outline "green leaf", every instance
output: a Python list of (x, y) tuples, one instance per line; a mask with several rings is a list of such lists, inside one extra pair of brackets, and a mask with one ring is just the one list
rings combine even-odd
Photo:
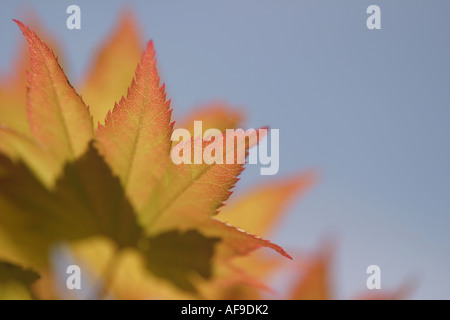
[(36, 272), (29, 270), (27, 270), (13, 264), (0, 260), (0, 300), (7, 300), (18, 299), (22, 300), (31, 298), (31, 291), (30, 287), (34, 282), (40, 278)]
[(192, 292), (197, 291), (191, 281), (194, 275), (198, 275), (205, 279), (211, 278), (212, 273), (211, 260), (214, 254), (215, 244), (220, 240), (217, 238), (208, 238), (196, 231), (191, 230), (184, 233), (177, 231), (172, 231), (164, 233), (154, 237), (145, 239), (140, 245), (140, 250), (143, 255), (149, 270), (157, 276), (162, 277), (167, 279), (180, 288)]
[(112, 175), (111, 171), (91, 143), (89, 148), (85, 155), (74, 162), (66, 164), (62, 175), (57, 182), (53, 190), (46, 189), (22, 162), (15, 163), (0, 155), (0, 168), (2, 168), (0, 176), (0, 227), (14, 243), (24, 259), (32, 265), (45, 266), (47, 262), (48, 251), (52, 245), (60, 242), (78, 240), (93, 236), (100, 235), (106, 236), (114, 240), (118, 247), (136, 246), (137, 240), (142, 233), (137, 223), (133, 208), (125, 196), (119, 180)]

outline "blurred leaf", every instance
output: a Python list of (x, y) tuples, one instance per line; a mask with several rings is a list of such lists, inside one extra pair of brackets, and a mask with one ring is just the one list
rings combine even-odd
[(132, 208), (124, 196), (119, 180), (112, 175), (111, 171), (91, 144), (86, 154), (74, 163), (68, 163), (64, 169), (62, 177), (57, 181), (54, 191), (50, 191), (41, 184), (21, 162), (14, 164), (0, 155), (0, 167), (7, 168), (7, 172), (0, 177), (0, 222), (11, 239), (15, 240), (19, 249), (41, 265), (45, 264), (47, 259), (47, 252), (50, 246), (58, 242), (76, 240), (96, 235), (105, 235), (116, 241), (119, 246), (134, 246), (141, 233)]
[(414, 278), (408, 281), (404, 281), (399, 287), (393, 290), (387, 290), (383, 289), (377, 290), (371, 290), (365, 293), (357, 295), (354, 299), (357, 300), (405, 300), (409, 296), (410, 296), (417, 284), (416, 279)]
[(331, 249), (327, 247), (324, 248), (311, 259), (307, 263), (305, 267), (300, 270), (302, 275), (298, 281), (294, 286), (289, 299), (296, 300), (327, 300), (331, 299), (331, 286), (329, 276), (331, 261)]
[[(184, 163), (174, 164), (168, 155), (168, 168), (156, 186), (141, 213), (143, 222), (147, 227), (147, 231), (151, 234), (169, 230), (180, 225), (185, 228), (185, 224), (196, 223), (200, 220), (204, 220), (217, 214), (217, 209), (221, 207), (231, 194), (230, 189), (232, 189), (238, 180), (238, 176), (243, 170), (243, 164), (238, 163), (238, 149), (247, 151), (250, 146), (247, 140), (240, 139), (234, 144), (234, 148), (226, 148), (227, 141), (234, 139), (233, 135), (220, 134), (210, 141), (204, 140), (200, 137), (186, 141), (182, 141), (172, 151), (176, 153), (176, 148), (190, 150), (191, 158), (189, 164)], [(215, 162), (208, 164), (202, 160), (199, 164), (195, 164), (195, 154), (204, 153), (206, 148), (214, 143), (222, 147), (223, 153), (220, 157), (222, 163)], [(227, 153), (233, 153), (233, 163), (227, 165), (226, 161)], [(244, 137), (244, 133), (237, 133), (239, 137)]]
[(24, 269), (16, 265), (0, 260), (0, 300), (26, 300), (31, 299), (31, 290), (30, 286), (37, 280), (39, 279), (39, 275), (33, 271)]
[(26, 112), (26, 85), (24, 84), (21, 90), (16, 89), (3, 86), (0, 86), (0, 123), (9, 127), (13, 128), (25, 136), (30, 137), (31, 135)]
[(196, 290), (192, 282), (192, 277), (195, 273), (205, 279), (209, 279), (212, 275), (211, 270), (211, 262), (214, 252), (214, 246), (220, 240), (217, 238), (208, 238), (194, 230), (190, 230), (183, 233), (176, 231), (166, 232), (155, 237), (147, 239), (140, 243), (141, 249), (148, 267), (155, 275), (171, 280), (174, 284), (183, 289), (192, 292)]
[(110, 240), (104, 237), (97, 237), (75, 242), (72, 246), (76, 258), (87, 268), (89, 273), (95, 275), (99, 282), (102, 281), (103, 275), (114, 256), (115, 261), (114, 266), (115, 271), (113, 279), (110, 282), (110, 292), (113, 297), (119, 299), (195, 299), (194, 293), (190, 293), (175, 286), (170, 279), (162, 278), (156, 276), (150, 271), (142, 254), (138, 250), (131, 248), (124, 248), (118, 256), (117, 253), (117, 246)]
[(122, 15), (117, 28), (107, 41), (98, 52), (90, 69), (90, 71), (81, 90), (84, 101), (89, 105), (95, 126), (99, 123), (103, 124), (108, 111), (111, 110), (115, 103), (121, 99), (127, 93), (127, 89), (132, 80), (135, 69), (141, 55), (141, 50), (140, 35), (133, 16), (130, 12), (126, 11)]
[[(264, 282), (266, 279), (249, 272), (255, 267), (259, 269), (267, 267), (274, 267), (270, 263), (266, 264), (267, 260), (263, 259), (253, 259), (257, 252), (255, 254), (238, 257), (230, 261), (221, 261), (221, 263), (215, 263), (215, 268), (214, 272), (215, 276), (211, 281), (200, 281), (200, 288), (201, 296), (210, 299), (244, 300), (253, 299), (253, 300), (262, 298), (261, 292), (273, 292)], [(235, 263), (239, 261), (244, 264), (244, 268)]]
[(215, 128), (224, 133), (228, 129), (232, 129), (241, 127), (245, 118), (245, 116), (243, 112), (223, 102), (213, 102), (198, 107), (191, 111), (179, 122), (175, 122), (175, 128), (186, 128), (194, 138), (194, 121), (202, 121), (202, 135), (208, 129)]
[(297, 199), (299, 195), (308, 190), (315, 180), (315, 175), (311, 172), (307, 172), (294, 175), (290, 177), (276, 181), (272, 181), (252, 189), (232, 203), (221, 208), (217, 217), (220, 220), (243, 229), (254, 234), (263, 235), (268, 235), (271, 230), (277, 225), (277, 220), (280, 220), (282, 213), (286, 211), (286, 207), (294, 198)]
[(44, 152), (43, 148), (32, 138), (6, 127), (0, 126), (0, 152), (6, 155), (11, 159), (15, 161), (23, 161), (44, 185), (49, 188), (53, 186), (57, 177), (60, 173), (61, 169), (57, 162), (57, 160), (48, 153)]

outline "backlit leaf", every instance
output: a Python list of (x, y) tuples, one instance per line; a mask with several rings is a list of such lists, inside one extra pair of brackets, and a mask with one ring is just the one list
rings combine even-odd
[[(27, 72), (30, 68), (30, 56), (27, 43), (25, 39), (21, 37), (12, 66), (12, 70), (6, 75), (0, 75), (0, 124), (7, 126), (16, 132), (27, 137), (32, 137), (27, 115), (27, 100), (26, 96), (27, 86)], [(50, 44), (53, 49), (60, 53), (61, 51), (56, 41), (44, 30), (34, 14), (28, 14), (30, 23), (33, 29), (42, 36), (46, 43)]]
[(157, 276), (170, 279), (176, 285), (181, 288), (188, 291), (196, 291), (192, 282), (194, 275), (198, 275), (203, 278), (207, 279), (211, 277), (212, 273), (211, 268), (211, 262), (214, 252), (214, 248), (219, 239), (215, 238), (207, 238), (193, 229), (183, 233), (176, 231), (171, 231), (146, 240), (140, 244), (148, 268)]
[(221, 208), (217, 218), (220, 220), (243, 229), (251, 233), (261, 235), (267, 235), (276, 225), (277, 220), (280, 220), (281, 214), (285, 212), (287, 207), (290, 202), (308, 189), (313, 183), (315, 178), (312, 172), (297, 174), (287, 178), (271, 182), (252, 189), (232, 203)]
[(32, 138), (15, 131), (9, 128), (0, 126), (0, 152), (6, 155), (11, 159), (16, 160), (20, 160), (27, 164), (27, 165), (42, 183), (49, 188), (52, 187), (61, 169), (58, 165), (56, 159), (44, 151), (40, 145)]
[(331, 254), (329, 247), (321, 251), (306, 264), (301, 270), (301, 276), (298, 282), (294, 286), (289, 299), (296, 300), (328, 300), (332, 298), (331, 293), (332, 287), (331, 289), (329, 278), (330, 274)]
[(213, 128), (217, 129), (222, 132), (224, 132), (228, 129), (241, 128), (243, 124), (245, 117), (243, 112), (222, 102), (214, 102), (212, 103), (205, 104), (196, 108), (190, 112), (180, 121), (175, 122), (175, 128), (186, 128), (191, 134), (191, 136), (195, 137), (194, 132), (194, 121), (202, 121), (202, 135), (205, 130)]
[[(147, 228), (148, 233), (153, 234), (179, 227), (186, 223), (201, 221), (214, 216), (223, 203), (231, 194), (230, 189), (234, 187), (243, 168), (243, 163), (238, 163), (238, 148), (242, 151), (243, 159), (251, 144), (256, 144), (259, 138), (256, 132), (254, 141), (249, 142), (245, 137), (244, 132), (236, 132), (237, 140), (234, 134), (221, 134), (210, 141), (204, 140), (200, 137), (179, 143), (172, 151), (177, 153), (176, 149), (180, 147), (191, 151), (190, 163), (174, 164), (170, 158), (168, 159), (169, 167), (154, 189), (141, 214), (143, 223)], [(217, 145), (222, 145), (222, 152), (219, 156), (221, 163), (217, 161), (210, 164), (206, 163), (202, 155), (208, 147), (217, 141)], [(227, 148), (227, 142), (234, 140), (234, 144), (231, 144), (231, 148)], [(227, 157), (230, 153), (231, 163), (227, 163)], [(196, 153), (198, 157), (199, 163), (195, 163)]]
[(39, 275), (35, 272), (30, 270), (27, 270), (13, 264), (0, 260), (0, 300), (10, 300), (17, 299), (22, 300), (31, 299), (31, 291), (30, 287), (35, 281), (39, 279)]
[(29, 84), (27, 109), (31, 131), (39, 143), (49, 152), (62, 162), (67, 159), (74, 159), (84, 153), (88, 143), (93, 137), (92, 122), (87, 108), (68, 81), (50, 48), (39, 39), (37, 35), (21, 22), (15, 20), (25, 36), (30, 48), (31, 70), (28, 76)]
[(132, 14), (128, 11), (122, 14), (117, 28), (97, 54), (91, 67), (81, 91), (84, 100), (90, 108), (95, 127), (99, 123), (104, 124), (105, 118), (109, 110), (127, 93), (127, 89), (132, 80), (135, 69), (141, 55), (142, 50), (139, 33)]
[[(32, 289), (40, 297), (54, 298), (63, 291), (53, 290), (62, 287), (49, 264), (49, 254), (54, 246), (64, 242), (92, 278), (88, 277), (99, 290), (94, 298), (178, 298), (255, 299), (264, 297), (261, 292), (272, 292), (264, 282), (271, 272), (287, 261), (277, 254), (275, 259), (264, 257), (263, 251), (248, 255), (261, 247), (271, 248), (286, 258), (292, 258), (281, 247), (263, 238), (271, 232), (289, 202), (313, 184), (314, 175), (309, 172), (264, 184), (225, 206), (242, 171), (249, 148), (258, 143), (264, 130), (248, 141), (242, 131), (237, 132), (238, 140), (226, 131), (242, 126), (243, 113), (223, 103), (213, 103), (195, 110), (175, 125), (189, 133), (182, 141), (170, 141), (173, 130), (170, 105), (159, 79), (152, 41), (148, 43), (142, 56), (138, 31), (132, 16), (127, 12), (122, 17), (119, 27), (98, 54), (84, 84), (80, 84), (86, 104), (69, 83), (53, 52), (37, 35), (20, 22), (16, 21), (28, 42), (30, 50), (30, 67), (27, 103), (25, 107), (23, 71), (9, 78), (10, 84), (0, 83), (0, 259), (35, 268), (43, 277)], [(290, 299), (330, 299), (329, 252), (324, 250), (301, 269), (299, 282), (294, 284)], [(29, 283), (14, 280), (16, 276), (12, 275), (15, 284), (7, 288), (29, 296)], [(180, 158), (182, 152), (191, 162), (177, 164), (173, 156)], [(218, 129), (211, 137), (198, 136), (213, 128)], [(193, 121), (202, 121), (202, 129), (196, 132)], [(2, 266), (0, 261), (0, 296), (2, 292)], [(214, 155), (208, 154), (214, 145), (223, 147), (215, 150)], [(226, 143), (231, 141), (233, 146), (229, 150)]]
[(149, 42), (136, 72), (136, 76), (126, 98), (122, 99), (112, 112), (108, 114), (105, 125), (98, 128), (97, 132), (98, 148), (116, 175), (120, 178), (128, 196), (138, 211), (147, 200), (153, 187), (165, 171), (170, 160), (169, 155), (171, 143), (170, 138), (172, 127), (170, 123), (171, 111), (165, 97), (164, 87), (160, 87), (159, 78), (156, 68), (155, 55), (152, 42)]
[(97, 235), (104, 235), (114, 240), (118, 246), (135, 246), (137, 240), (141, 234), (132, 208), (124, 196), (119, 180), (113, 176), (110, 170), (92, 146), (85, 155), (75, 162), (67, 164), (64, 169), (62, 177), (58, 180), (53, 191), (49, 190), (42, 185), (21, 162), (14, 164), (5, 158), (0, 156), (0, 167), (7, 168), (6, 173), (0, 175), (0, 224), (9, 237), (14, 240), (16, 247), (30, 263), (43, 267), (47, 262), (47, 253), (50, 247), (58, 242), (77, 240)]

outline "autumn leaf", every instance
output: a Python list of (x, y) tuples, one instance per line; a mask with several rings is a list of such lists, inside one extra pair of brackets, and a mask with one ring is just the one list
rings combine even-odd
[[(157, 275), (167, 278), (182, 289), (194, 291), (193, 287), (185, 276), (193, 271), (206, 278), (210, 276), (210, 261), (213, 255), (215, 243), (220, 239), (207, 238), (192, 230), (182, 234), (173, 231), (149, 238), (142, 238), (141, 228), (136, 224), (136, 218), (131, 205), (127, 202), (118, 178), (113, 177), (109, 169), (92, 145), (86, 155), (64, 169), (62, 179), (57, 181), (55, 189), (52, 193), (44, 188), (23, 165), (8, 163), (7, 159), (0, 159), (3, 168), (7, 167), (6, 174), (0, 177), (0, 195), (9, 200), (6, 204), (14, 215), (0, 215), (0, 224), (5, 227), (5, 231), (12, 239), (17, 230), (27, 231), (24, 237), (16, 242), (23, 250), (32, 249), (24, 254), (33, 257), (32, 262), (45, 257), (51, 245), (61, 241), (73, 241), (101, 235), (108, 237), (116, 242), (117, 247), (138, 247), (145, 258), (148, 268)], [(97, 179), (91, 181), (93, 174)], [(22, 196), (28, 201), (23, 201)]]
[[(27, 71), (30, 67), (30, 56), (28, 48), (28, 42), (25, 40), (20, 42), (19, 48), (19, 52), (16, 57), (12, 72), (9, 76), (0, 76), (0, 152), (6, 154), (11, 158), (17, 160), (19, 159), (25, 162), (46, 186), (50, 187), (56, 179), (62, 166), (55, 158), (46, 152), (42, 152), (42, 147), (36, 140), (31, 132), (27, 114)], [(34, 17), (31, 18), (36, 28), (43, 33), (45, 38), (52, 44), (53, 48), (58, 47), (53, 38), (44, 32)]]
[[(93, 274), (93, 278), (103, 289), (98, 297), (137, 298), (222, 298), (255, 299), (263, 297), (261, 291), (272, 292), (265, 283), (266, 277), (280, 266), (279, 259), (268, 259), (260, 248), (269, 248), (279, 253), (279, 258), (292, 258), (284, 249), (264, 238), (270, 233), (290, 202), (312, 185), (316, 177), (310, 172), (296, 174), (288, 178), (263, 184), (228, 204), (228, 199), (244, 167), (244, 161), (250, 147), (257, 143), (264, 131), (257, 132), (256, 138), (246, 140), (244, 131), (237, 131), (237, 137), (225, 130), (242, 126), (244, 113), (223, 103), (213, 103), (197, 109), (176, 124), (176, 128), (183, 128), (193, 137), (182, 141), (171, 142), (173, 128), (172, 111), (157, 70), (154, 47), (150, 40), (141, 56), (139, 31), (131, 14), (127, 12), (122, 17), (118, 27), (99, 52), (84, 83), (80, 84), (82, 96), (72, 87), (50, 47), (23, 23), (16, 21), (26, 38), (30, 51), (30, 68), (26, 104), (14, 111), (5, 105), (13, 106), (24, 97), (24, 90), (9, 91), (0, 85), (0, 236), (0, 273), (0, 286), (4, 273), (9, 282), (17, 283), (29, 297), (30, 284), (35, 280), (35, 275), (10, 263), (32, 267), (43, 276), (33, 287), (36, 297), (58, 297), (52, 287), (56, 281), (48, 257), (55, 245), (67, 244), (81, 264)], [(293, 289), (291, 298), (330, 298), (328, 272), (330, 263), (326, 255), (320, 255), (301, 271), (303, 275)], [(174, 163), (172, 156), (186, 153), (193, 161), (200, 153), (213, 162)], [(202, 134), (208, 129), (218, 129), (208, 137), (194, 136), (193, 121), (202, 121)], [(226, 148), (230, 141), (236, 142), (231, 149)], [(221, 147), (226, 152), (221, 154), (215, 147)], [(231, 157), (234, 163), (226, 163), (227, 156)]]
[[(252, 188), (247, 192), (239, 196), (230, 203), (220, 208), (217, 219), (261, 236), (267, 236), (277, 225), (290, 202), (308, 189), (315, 180), (315, 173), (311, 171), (293, 174), (288, 178), (273, 180), (269, 183)], [(222, 284), (207, 285), (202, 290), (206, 290), (208, 295), (225, 298), (232, 297), (239, 299), (252, 298), (261, 298), (261, 283), (267, 280), (285, 265), (284, 261), (272, 256), (268, 256), (261, 252), (257, 252), (253, 254), (233, 258), (233, 262), (227, 262), (228, 265), (233, 264), (235, 272), (224, 279), (219, 280), (219, 283), (235, 282), (236, 286), (226, 286)], [(245, 277), (236, 277), (236, 274), (245, 274)]]
[(76, 161), (66, 165), (61, 176), (56, 183), (54, 190), (47, 190), (22, 163), (12, 163), (4, 157), (0, 157), (0, 165), (5, 173), (0, 176), (0, 202), (3, 209), (0, 213), (0, 224), (9, 238), (15, 239), (17, 250), (21, 252), (24, 257), (30, 257), (28, 263), (41, 267), (47, 264), (47, 253), (51, 246), (61, 241), (73, 241), (97, 235), (105, 235), (116, 241), (118, 246), (135, 246), (141, 233), (133, 209), (124, 196), (119, 180), (113, 176), (109, 168), (91, 144), (87, 153)]
[(171, 143), (169, 138), (173, 127), (170, 123), (171, 111), (165, 96), (164, 87), (159, 87), (159, 78), (156, 68), (155, 55), (152, 42), (149, 42), (136, 71), (136, 75), (129, 90), (127, 97), (122, 99), (106, 117), (105, 126), (99, 126), (97, 133), (98, 148), (114, 172), (120, 179), (127, 194), (136, 209), (140, 211), (150, 195), (152, 189), (165, 171), (169, 161), (169, 155)]
[(135, 69), (141, 55), (142, 50), (139, 31), (135, 23), (132, 13), (125, 10), (121, 17), (117, 28), (103, 46), (94, 59), (90, 71), (81, 87), (81, 91), (83, 94), (83, 99), (90, 108), (95, 126), (99, 123), (103, 124), (108, 111), (113, 107), (115, 102), (119, 101), (127, 93), (127, 89), (132, 80)]
[[(218, 250), (222, 256), (244, 255), (261, 247), (270, 247), (289, 259), (290, 257), (282, 248), (272, 243), (222, 222), (213, 218), (217, 213), (217, 209), (221, 207), (231, 194), (230, 190), (238, 180), (237, 176), (243, 171), (243, 165), (238, 163), (238, 149), (243, 148), (247, 151), (251, 145), (246, 139), (239, 139), (232, 151), (227, 150), (223, 155), (223, 164), (215, 163), (209, 165), (205, 163), (201, 164), (182, 164), (176, 165), (171, 163), (164, 177), (156, 187), (152, 197), (143, 211), (143, 224), (146, 225), (147, 234), (154, 234), (175, 228), (184, 230), (196, 227), (206, 236), (223, 238)], [(179, 144), (180, 147), (184, 142), (190, 150), (192, 158), (197, 150), (195, 138), (190, 141), (185, 141)], [(226, 150), (227, 140), (235, 138), (233, 134), (226, 135), (222, 134), (216, 137), (216, 139), (222, 138), (223, 150)], [(234, 153), (234, 164), (225, 164), (228, 151)], [(205, 152), (206, 148), (215, 141), (199, 141), (202, 151)], [(236, 135), (243, 137), (245, 133), (241, 132)]]
[(278, 181), (273, 181), (269, 184), (253, 188), (248, 192), (228, 205), (221, 208), (217, 217), (220, 220), (241, 228), (255, 234), (267, 236), (272, 229), (277, 225), (277, 221), (281, 219), (280, 215), (287, 210), (286, 208), (289, 203), (311, 187), (315, 180), (315, 174), (312, 172), (302, 172)]
[(236, 129), (242, 127), (245, 119), (245, 114), (237, 108), (223, 102), (211, 102), (197, 107), (186, 115), (181, 121), (176, 121), (174, 127), (177, 128), (182, 128), (186, 129), (190, 132), (191, 136), (195, 136), (194, 131), (194, 121), (202, 121), (202, 135), (207, 130), (212, 128), (217, 129), (222, 132), (224, 132), (228, 129)]
[(294, 286), (288, 299), (297, 300), (328, 300), (332, 298), (330, 276), (331, 254), (331, 248), (327, 247), (323, 247), (319, 252), (309, 259), (301, 269), (301, 276), (298, 281)]
[[(97, 133), (98, 147), (115, 173), (119, 176), (128, 196), (139, 213), (143, 224), (147, 226), (148, 234), (156, 234), (175, 228), (187, 229), (200, 226), (210, 237), (223, 236), (225, 242), (239, 254), (244, 254), (262, 246), (268, 246), (287, 256), (284, 250), (275, 245), (217, 221), (204, 220), (215, 214), (217, 209), (230, 195), (229, 189), (233, 187), (242, 169), (242, 164), (204, 165), (174, 165), (168, 157), (171, 146), (170, 135), (172, 131), (169, 104), (165, 99), (164, 87), (159, 87), (159, 78), (156, 67), (152, 42), (149, 42), (138, 67), (128, 95), (120, 101), (106, 119), (105, 126), (100, 126)], [(204, 149), (213, 141), (202, 143)], [(194, 143), (190, 146), (195, 154)], [(167, 161), (160, 161), (166, 157)]]
[[(182, 148), (190, 152), (189, 163), (174, 164), (173, 162), (168, 162), (168, 167), (162, 178), (155, 187), (152, 196), (143, 208), (143, 222), (147, 227), (148, 234), (154, 234), (183, 224), (196, 223), (200, 220), (208, 219), (216, 214), (218, 209), (231, 194), (230, 189), (234, 187), (243, 168), (242, 164), (237, 163), (237, 148), (248, 150), (249, 146), (245, 146), (245, 140), (240, 140), (239, 144), (234, 146), (232, 150), (225, 152), (227, 141), (234, 138), (221, 133), (216, 138), (225, 154), (219, 156), (223, 162), (208, 164), (203, 161), (199, 164), (195, 163), (196, 152), (204, 153), (207, 147), (213, 144), (216, 140), (206, 141), (199, 137), (180, 142), (171, 152), (175, 153), (180, 152)], [(226, 152), (234, 153), (233, 164), (226, 164)], [(174, 219), (175, 215), (179, 219)]]
[[(15, 242), (16, 249), (24, 260), (41, 267), (46, 265), (48, 252), (52, 245), (62, 241), (72, 241), (102, 235), (114, 240), (119, 251), (122, 247), (137, 247), (145, 259), (148, 269), (168, 279), (181, 288), (191, 291), (195, 288), (183, 277), (192, 271), (205, 278), (211, 275), (210, 261), (214, 253), (215, 242), (232, 249), (231, 254), (245, 254), (262, 246), (270, 247), (287, 256), (280, 247), (211, 218), (219, 207), (230, 195), (229, 189), (233, 187), (242, 168), (242, 164), (176, 166), (170, 160), (171, 109), (165, 99), (164, 87), (160, 87), (152, 42), (148, 44), (126, 98), (122, 99), (107, 117), (105, 125), (98, 128), (96, 144), (102, 155), (100, 157), (92, 143), (84, 156), (85, 144), (93, 138), (88, 110), (81, 99), (67, 81), (51, 50), (31, 31), (22, 23), (17, 22), (29, 42), (31, 53), (31, 70), (28, 103), (32, 133), (39, 144), (30, 139), (28, 148), (16, 148), (13, 139), (26, 139), (5, 127), (2, 134), (12, 141), (2, 148), (16, 163), (2, 157), (1, 191), (3, 212), (0, 223), (11, 240), (19, 230), (25, 231), (25, 236)], [(199, 267), (190, 265), (186, 255), (181, 255), (175, 251), (166, 258), (154, 259), (161, 252), (171, 253), (168, 249), (161, 251), (166, 242), (173, 244), (184, 237), (195, 242), (211, 243), (200, 252), (208, 257)], [(49, 161), (43, 156), (43, 168), (53, 159), (66, 165), (54, 186), (46, 186), (39, 181), (41, 167), (23, 165), (34, 153), (38, 155), (46, 154), (47, 150), (51, 156)], [(135, 217), (150, 213), (159, 218), (155, 229), (143, 235)], [(154, 261), (181, 261), (167, 273), (167, 265)], [(175, 221), (169, 228), (162, 227), (160, 222)], [(177, 181), (168, 188), (167, 177), (171, 177)], [(45, 121), (49, 125), (44, 128), (32, 126)], [(156, 203), (149, 193), (163, 200)], [(191, 199), (196, 199), (197, 204), (190, 207)]]
[(30, 47), (30, 61), (31, 69), (28, 76), (29, 84), (27, 95), (27, 110), (31, 132), (44, 149), (52, 154), (61, 162), (79, 157), (86, 150), (88, 142), (93, 138), (92, 122), (87, 108), (82, 100), (71, 86), (52, 51), (46, 44), (41, 41), (35, 33), (19, 21), (15, 20), (26, 38)]
[[(26, 39), (19, 42), (17, 53), (12, 64), (12, 70), (6, 75), (0, 75), (0, 123), (10, 128), (17, 133), (26, 137), (31, 138), (32, 136), (27, 116), (27, 100), (26, 96), (27, 86), (27, 72), (30, 66), (30, 56)], [(58, 44), (53, 37), (44, 30), (34, 15), (29, 13), (28, 15), (34, 30), (39, 32), (39, 33), (53, 49), (60, 53), (61, 51)]]

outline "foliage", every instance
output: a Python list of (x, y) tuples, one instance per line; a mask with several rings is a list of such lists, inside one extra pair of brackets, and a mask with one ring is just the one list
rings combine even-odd
[[(310, 172), (295, 174), (288, 178), (261, 185), (223, 208), (244, 167), (239, 164), (173, 164), (169, 154), (173, 146), (170, 138), (174, 125), (171, 118), (172, 111), (157, 70), (153, 43), (149, 41), (141, 57), (139, 32), (131, 15), (127, 13), (122, 17), (117, 29), (99, 52), (85, 82), (80, 85), (80, 94), (71, 85), (52, 50), (40, 37), (21, 22), (16, 21), (28, 43), (29, 53), (22, 49), (13, 74), (2, 81), (0, 88), (0, 259), (0, 298), (64, 298), (57, 289), (56, 276), (50, 257), (54, 247), (64, 242), (99, 283), (103, 283), (103, 294), (122, 299), (163, 298), (260, 298), (267, 287), (263, 282), (291, 257), (279, 246), (260, 237), (268, 235), (291, 201), (311, 186), (315, 175)], [(225, 104), (214, 103), (196, 110), (180, 123), (192, 131), (192, 120), (203, 120), (203, 128), (237, 128), (243, 121), (243, 113)], [(304, 269), (305, 274), (289, 298), (329, 298), (324, 265)], [(275, 250), (282, 259), (254, 251), (263, 247)], [(23, 70), (29, 70), (26, 78)]]

